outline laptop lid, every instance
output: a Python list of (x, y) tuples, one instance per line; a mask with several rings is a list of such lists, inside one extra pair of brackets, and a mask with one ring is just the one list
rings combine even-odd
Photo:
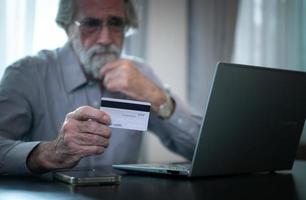
[(192, 162), (192, 169), (191, 176), (200, 176), (230, 174), (243, 173), (261, 171), (270, 171), (291, 169), (293, 164), (298, 145), (305, 121), (306, 113), (306, 73), (302, 72), (279, 69), (224, 63), (219, 63), (216, 70), (213, 84), (203, 120), (201, 129)]
[(224, 63), (219, 63), (216, 69), (213, 82), (201, 127), (192, 162), (190, 167), (181, 169), (174, 166), (170, 166), (145, 164), (130, 164), (112, 165), (118, 169), (132, 171), (181, 175), (194, 177), (203, 176), (247, 173), (251, 172), (285, 170), (292, 168), (295, 156), (305, 121), (306, 115), (306, 73), (302, 72), (279, 69)]

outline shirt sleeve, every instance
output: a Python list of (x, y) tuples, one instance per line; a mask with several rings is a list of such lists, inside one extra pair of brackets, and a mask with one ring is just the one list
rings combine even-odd
[(27, 157), (32, 150), (39, 142), (24, 142), (30, 140), (30, 136), (26, 134), (30, 131), (32, 121), (31, 106), (29, 97), (34, 95), (35, 87), (32, 86), (28, 78), (31, 73), (32, 72), (19, 69), (21, 65), (28, 65), (28, 62), (23, 61), (8, 67), (1, 81), (0, 88), (0, 108), (1, 112), (0, 119), (0, 175), (5, 175), (26, 174), (30, 173), (26, 166), (26, 161)]
[[(175, 95), (170, 92), (171, 96), (175, 102), (175, 109), (173, 115), (168, 119), (162, 119), (158, 117), (156, 113), (151, 113), (150, 117), (149, 126), (149, 130), (153, 131), (159, 138), (163, 144), (171, 150), (185, 157), (186, 159), (191, 160), (192, 158), (196, 143), (201, 124), (202, 117), (197, 116), (193, 115), (188, 107), (179, 97)], [(156, 76), (151, 67), (144, 64), (138, 62), (137, 65), (142, 73), (144, 74), (161, 88), (165, 91), (167, 90), (158, 77)]]
[(176, 103), (175, 111), (169, 119), (162, 119), (155, 114), (156, 113), (151, 113), (149, 127), (160, 139), (162, 143), (166, 146), (171, 150), (185, 157), (186, 159), (191, 160), (193, 155), (198, 135), (201, 123), (202, 118), (191, 114), (191, 113), (185, 104), (177, 97), (172, 96)]
[(40, 143), (38, 142), (31, 142), (13, 141), (6, 138), (0, 137), (1, 141), (0, 144), (1, 148), (0, 157), (1, 155), (0, 171), (0, 175), (15, 175), (20, 174), (22, 175), (31, 174), (30, 170), (27, 168), (26, 164), (27, 158), (29, 154), (32, 150), (35, 147)]

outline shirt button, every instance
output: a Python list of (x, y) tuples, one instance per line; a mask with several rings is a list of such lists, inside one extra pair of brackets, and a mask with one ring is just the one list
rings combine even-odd
[(181, 124), (182, 124), (182, 119), (180, 119), (182, 118), (178, 119), (178, 123)]

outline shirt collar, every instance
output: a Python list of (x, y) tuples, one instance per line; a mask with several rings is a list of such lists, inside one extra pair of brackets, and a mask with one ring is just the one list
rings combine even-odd
[(65, 86), (67, 92), (71, 92), (82, 85), (86, 83), (87, 83), (87, 79), (82, 69), (82, 68), (81, 64), (80, 64), (77, 56), (73, 50), (71, 45), (68, 41), (59, 51), (59, 60), (61, 67), (63, 78), (63, 79)]

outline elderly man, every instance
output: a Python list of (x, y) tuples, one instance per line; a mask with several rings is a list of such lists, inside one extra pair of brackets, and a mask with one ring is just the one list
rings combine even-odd
[(129, 163), (137, 161), (141, 140), (143, 135), (136, 131), (108, 128), (111, 120), (107, 113), (99, 110), (101, 97), (108, 97), (137, 100), (150, 102), (152, 106), (152, 112), (149, 123), (149, 129), (158, 135), (165, 146), (191, 160), (200, 125), (178, 98), (167, 92), (150, 67), (138, 60), (121, 58), (121, 52), (126, 31), (131, 28), (137, 28), (138, 23), (134, 5), (131, 0), (61, 0), (57, 17), (57, 22), (67, 33), (69, 40), (63, 47), (52, 51), (42, 51), (36, 56), (24, 58), (7, 68), (0, 85), (0, 174), (24, 174), (48, 172), (53, 170), (77, 167), (95, 167), (117, 163)]

